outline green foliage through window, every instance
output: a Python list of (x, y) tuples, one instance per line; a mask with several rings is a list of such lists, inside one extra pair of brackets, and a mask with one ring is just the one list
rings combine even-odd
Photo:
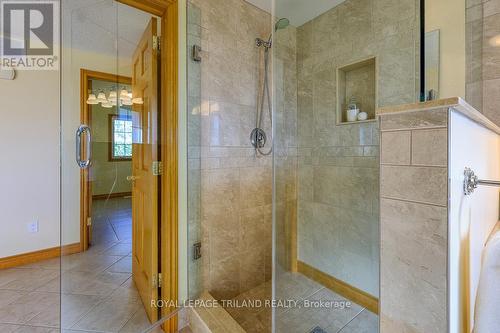
[(130, 159), (132, 156), (132, 120), (125, 118), (114, 117), (112, 120), (112, 159)]

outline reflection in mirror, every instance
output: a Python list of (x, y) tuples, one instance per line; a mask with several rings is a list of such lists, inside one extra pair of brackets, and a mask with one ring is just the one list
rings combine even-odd
[(440, 30), (435, 30), (430, 32), (425, 33), (425, 84), (426, 100), (434, 100), (439, 98), (439, 80), (440, 58)]

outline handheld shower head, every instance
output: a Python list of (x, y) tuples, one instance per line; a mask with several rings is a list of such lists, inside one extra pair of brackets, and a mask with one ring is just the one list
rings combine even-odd
[[(266, 42), (264, 39), (258, 38), (256, 40), (256, 46), (259, 47), (264, 46), (266, 50), (266, 51), (270, 49), (272, 45), (272, 37), (273, 35), (271, 34)], [(275, 23), (274, 30), (276, 32), (279, 30), (287, 28), (290, 24), (290, 23), (289, 19), (285, 18), (281, 18)]]
[(283, 29), (284, 29), (290, 25), (290, 23), (289, 19), (285, 18), (282, 18), (278, 20), (275, 25), (275, 31), (277, 31)]

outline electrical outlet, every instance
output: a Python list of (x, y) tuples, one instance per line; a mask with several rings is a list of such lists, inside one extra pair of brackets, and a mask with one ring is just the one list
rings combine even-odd
[(28, 226), (28, 232), (31, 233), (37, 233), (39, 230), (39, 223), (37, 220), (29, 223), (28, 222), (27, 228)]

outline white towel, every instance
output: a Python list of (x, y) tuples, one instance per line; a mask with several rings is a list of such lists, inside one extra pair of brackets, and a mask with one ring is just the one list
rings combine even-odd
[(500, 231), (497, 230), (492, 236), (485, 247), (482, 266), (475, 305), (475, 310), (474, 333), (500, 333)]

